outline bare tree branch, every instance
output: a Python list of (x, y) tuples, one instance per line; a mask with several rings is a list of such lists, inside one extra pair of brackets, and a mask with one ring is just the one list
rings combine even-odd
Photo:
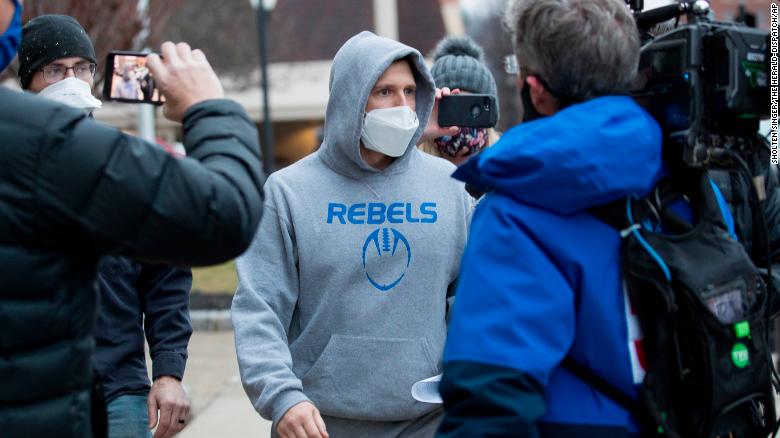
[[(95, 88), (102, 86), (106, 55), (113, 50), (139, 50), (145, 47), (157, 47), (171, 17), (182, 4), (184, 0), (149, 0), (146, 10), (139, 11), (139, 0), (27, 0), (24, 4), (24, 14), (23, 19), (24, 23), (37, 16), (47, 14), (62, 14), (74, 17), (85, 29), (94, 45), (98, 62), (98, 70), (95, 80)], [(14, 65), (0, 80), (16, 75), (18, 66)]]

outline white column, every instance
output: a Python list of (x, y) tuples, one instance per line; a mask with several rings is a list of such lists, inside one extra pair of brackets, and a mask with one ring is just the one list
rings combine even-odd
[(138, 104), (138, 136), (152, 143), (156, 143), (155, 122), (155, 110), (154, 105), (148, 104)]
[(446, 35), (455, 36), (465, 35), (465, 27), (459, 1), (457, 0), (440, 0), (440, 9)]
[(398, 40), (399, 36), (398, 25), (398, 15), (397, 0), (373, 0), (374, 24), (375, 33), (380, 36), (386, 37), (391, 39)]

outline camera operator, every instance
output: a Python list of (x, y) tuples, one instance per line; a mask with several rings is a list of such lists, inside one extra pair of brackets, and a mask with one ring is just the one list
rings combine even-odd
[(513, 35), (518, 86), (523, 101), (524, 123), (507, 131), (497, 144), (464, 163), (454, 176), (478, 187), (492, 187), (476, 210), (461, 268), (458, 288), (444, 356), (444, 374), (440, 387), (446, 413), (439, 431), (439, 437), (521, 436), (558, 437), (627, 437), (640, 432), (633, 415), (561, 366), (567, 354), (630, 396), (635, 396), (640, 366), (634, 347), (632, 320), (621, 283), (619, 250), (621, 239), (619, 233), (590, 214), (587, 209), (636, 194), (643, 195), (652, 189), (662, 174), (661, 127), (628, 96), (639, 62), (639, 35), (633, 18), (623, 0), (517, 0), (509, 4), (506, 19)]
[[(97, 304), (96, 275), (100, 255), (117, 254), (153, 262), (164, 261), (179, 265), (201, 265), (217, 263), (238, 256), (250, 243), (262, 213), (262, 177), (256, 128), (239, 104), (224, 100), (222, 87), (202, 52), (182, 43), (175, 45), (169, 42), (162, 45), (164, 59), (150, 54), (149, 65), (166, 100), (165, 116), (184, 123), (184, 141), (189, 158), (179, 159), (152, 145), (91, 120), (84, 111), (37, 96), (0, 87), (0, 262), (3, 266), (0, 287), (0, 425), (3, 437), (84, 437), (105, 435), (104, 407), (90, 399), (95, 393), (90, 365), (94, 342), (92, 336)], [(22, 0), (0, 0), (0, 71), (7, 67), (17, 50), (21, 36)]]

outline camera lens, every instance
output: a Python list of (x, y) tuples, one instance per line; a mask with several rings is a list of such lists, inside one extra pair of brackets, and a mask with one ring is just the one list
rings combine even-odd
[(490, 110), (490, 103), (491, 103), (490, 99), (486, 97), (483, 101), (483, 107), (486, 112), (489, 112)]
[(478, 118), (481, 114), (482, 111), (479, 105), (473, 105), (471, 108), (471, 114), (472, 118)]

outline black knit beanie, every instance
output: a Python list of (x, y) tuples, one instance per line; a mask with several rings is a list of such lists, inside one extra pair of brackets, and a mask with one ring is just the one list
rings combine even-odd
[(496, 83), (490, 71), (484, 63), (482, 48), (471, 38), (467, 36), (451, 36), (442, 39), (432, 53), (433, 61), (431, 72), (437, 88), (447, 87), (451, 89), (459, 88), (460, 90), (478, 94), (488, 94), (494, 96), (498, 102)]
[(19, 60), (19, 76), (22, 88), (27, 90), (35, 72), (39, 69), (59, 59), (71, 57), (80, 57), (97, 64), (95, 51), (91, 41), (85, 30), (74, 18), (64, 15), (41, 15), (27, 22), (22, 29), (22, 38), (18, 56)]

